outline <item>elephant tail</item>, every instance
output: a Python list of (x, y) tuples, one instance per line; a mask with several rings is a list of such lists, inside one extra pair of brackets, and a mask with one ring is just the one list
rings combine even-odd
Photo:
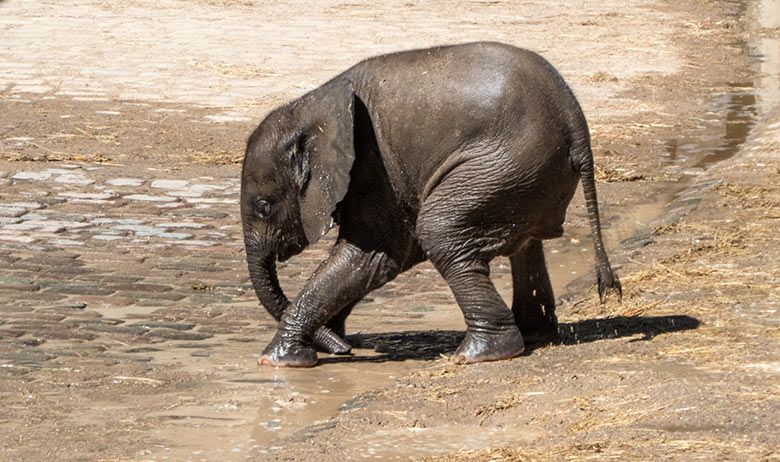
[(622, 287), (617, 275), (611, 267), (604, 246), (602, 237), (595, 181), (594, 163), (587, 126), (582, 136), (578, 136), (571, 147), (571, 157), (573, 166), (579, 174), (582, 183), (586, 204), (588, 219), (594, 243), (596, 258), (596, 270), (598, 282), (598, 290), (600, 301), (605, 303), (610, 291), (617, 291), (619, 298), (622, 302)]

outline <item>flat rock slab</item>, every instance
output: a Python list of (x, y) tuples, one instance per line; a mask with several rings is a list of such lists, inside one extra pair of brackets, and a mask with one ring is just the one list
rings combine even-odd
[(26, 213), (27, 213), (27, 210), (23, 208), (13, 207), (4, 207), (0, 206), (0, 216), (4, 217), (15, 218), (20, 217)]
[(52, 177), (52, 173), (43, 171), (45, 172), (18, 172), (11, 176), (11, 179), (16, 180), (22, 180), (45, 181)]
[(132, 326), (139, 326), (143, 327), (147, 329), (170, 329), (174, 330), (183, 331), (191, 330), (195, 328), (195, 324), (179, 323), (159, 322), (151, 321), (143, 322), (132, 324)]
[(152, 188), (167, 189), (174, 189), (178, 190), (183, 188), (187, 186), (189, 182), (185, 180), (177, 180), (161, 179), (152, 181), (151, 186)]
[(67, 174), (58, 176), (53, 180), (60, 183), (76, 185), (83, 185), (81, 186), (89, 185), (95, 183), (95, 180), (87, 178), (82, 174)]
[(207, 339), (213, 337), (213, 334), (201, 332), (187, 332), (175, 329), (153, 329), (146, 334), (150, 337), (157, 337), (169, 340), (177, 340), (194, 341)]
[(111, 186), (122, 187), (135, 187), (140, 186), (146, 181), (142, 179), (130, 178), (118, 178), (114, 179), (109, 179), (104, 183)]
[(133, 194), (124, 196), (123, 197), (124, 199), (136, 201), (155, 202), (171, 202), (178, 200), (174, 197), (166, 196), (155, 196), (144, 194)]

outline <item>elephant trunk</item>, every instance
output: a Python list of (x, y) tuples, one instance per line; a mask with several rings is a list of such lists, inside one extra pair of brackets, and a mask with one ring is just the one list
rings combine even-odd
[[(261, 303), (277, 322), (281, 320), (283, 315), (291, 303), (282, 290), (279, 283), (276, 268), (276, 253), (267, 251), (259, 250), (251, 239), (245, 239), (246, 250), (248, 267), (252, 284), (256, 294)], [(314, 345), (332, 354), (348, 354), (351, 350), (351, 346), (329, 328), (321, 325), (313, 335)]]
[(256, 294), (261, 303), (277, 322), (281, 320), (282, 315), (291, 304), (279, 285), (276, 268), (276, 254), (269, 252), (263, 252), (252, 250), (252, 246), (247, 245), (247, 260), (250, 277)]

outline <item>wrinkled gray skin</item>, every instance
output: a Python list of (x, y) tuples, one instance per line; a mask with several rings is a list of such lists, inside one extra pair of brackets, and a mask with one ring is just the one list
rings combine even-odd
[[(557, 318), (541, 240), (562, 236), (565, 211), (581, 178), (595, 247), (599, 294), (603, 297), (611, 290), (621, 291), (619, 280), (611, 268), (602, 243), (594, 181), (593, 162), (587, 125), (578, 103), (565, 82), (549, 63), (533, 52), (497, 43), (473, 43), (390, 54), (365, 60), (320, 87), (270, 113), (249, 138), (242, 173), (241, 209), (249, 269), (256, 293), (269, 312), (280, 321), (274, 338), (264, 351), (259, 363), (274, 366), (314, 366), (318, 360), (314, 345), (328, 352), (347, 353), (350, 347), (343, 339), (345, 317), (361, 298), (419, 262), (429, 259), (448, 283), (465, 318), (467, 333), (454, 358), (459, 363), (499, 360), (520, 355), (526, 342), (542, 342), (557, 339)], [(276, 277), (275, 262), (287, 260), (318, 240), (336, 221), (340, 233), (327, 258), (313, 274), (292, 304), (285, 297)], [(515, 291), (510, 311), (489, 278), (489, 262), (498, 255), (510, 256)]]

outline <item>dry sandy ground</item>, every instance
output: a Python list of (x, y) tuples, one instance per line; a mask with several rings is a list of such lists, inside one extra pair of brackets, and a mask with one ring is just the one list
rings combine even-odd
[[(559, 311), (564, 343), (540, 348), (516, 360), (458, 368), (444, 358), (458, 345), (460, 320), (442, 281), (424, 264), (366, 301), (348, 326), (358, 353), (352, 362), (328, 358), (314, 371), (293, 374), (257, 369), (252, 357), (271, 336), (249, 295), (223, 311), (257, 328), (247, 340), (247, 330), (225, 328), (225, 337), (242, 333), (241, 343), (215, 342), (210, 354), (194, 358), (179, 349), (146, 351), (152, 362), (103, 362), (67, 354), (13, 375), (14, 359), (33, 348), (70, 353), (96, 345), (111, 349), (128, 339), (102, 334), (92, 340), (0, 335), (0, 401), (0, 460), (345, 460), (429, 458), (436, 461), (656, 460), (777, 460), (780, 441), (780, 335), (777, 316), (780, 250), (780, 115), (758, 91), (776, 77), (759, 73), (751, 44), (778, 39), (777, 26), (758, 25), (755, 2), (538, 1), (328, 2), (229, 0), (76, 0), (72, 2), (5, 0), (0, 9), (0, 171), (39, 170), (67, 162), (121, 169), (132, 176), (152, 166), (169, 177), (236, 176), (245, 138), (264, 113), (367, 56), (412, 47), (475, 40), (497, 40), (537, 50), (559, 68), (580, 99), (592, 128), (609, 249), (625, 287), (624, 302), (599, 305), (588, 275), (567, 286)], [(282, 283), (293, 293), (324, 253), (326, 242), (281, 271)], [(284, 407), (293, 423), (280, 431), (268, 421), (271, 407)], [(351, 383), (325, 407), (322, 384), (330, 380)], [(547, 248), (560, 253), (588, 237), (569, 234)], [(568, 226), (575, 230), (584, 222), (580, 197), (570, 207)], [(501, 292), (507, 294), (506, 266), (494, 269)], [(0, 332), (19, 321), (0, 310)], [(190, 307), (167, 304), (157, 313), (185, 313)], [(239, 264), (230, 283), (247, 283)], [(3, 296), (24, 300), (25, 292)]]

